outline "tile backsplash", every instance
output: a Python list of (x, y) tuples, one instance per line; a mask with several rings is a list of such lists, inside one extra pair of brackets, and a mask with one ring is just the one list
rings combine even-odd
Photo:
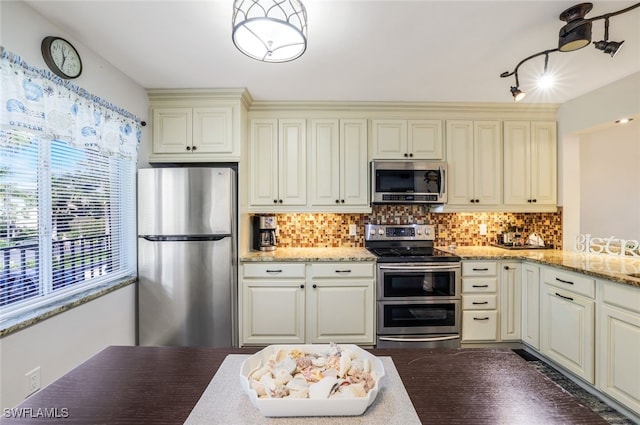
[[(289, 213), (277, 214), (278, 234), (278, 247), (364, 247), (364, 225), (369, 223), (380, 224), (436, 224), (436, 245), (447, 246), (454, 243), (460, 246), (470, 246), (474, 245), (485, 246), (495, 243), (499, 234), (512, 225), (522, 230), (525, 237), (534, 232), (542, 238), (546, 245), (558, 249), (562, 249), (562, 214), (561, 209), (553, 213), (500, 213), (493, 212), (471, 213), (435, 213), (425, 212), (424, 206), (414, 205), (375, 205), (371, 214), (305, 213)], [(349, 224), (357, 224), (357, 236), (349, 236)], [(487, 235), (479, 235), (479, 224), (487, 224)]]

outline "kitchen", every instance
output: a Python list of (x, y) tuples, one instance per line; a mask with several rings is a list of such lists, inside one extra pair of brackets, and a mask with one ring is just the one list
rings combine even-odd
[[(449, 245), (452, 239), (460, 246), (489, 242), (489, 237), (500, 232), (500, 224), (531, 220), (531, 226), (544, 220), (544, 227), (531, 229), (538, 232), (551, 231), (542, 237), (547, 242), (570, 249), (577, 234), (583, 233), (580, 224), (582, 211), (580, 195), (575, 189), (580, 186), (579, 144), (581, 132), (625, 116), (638, 114), (638, 96), (628, 96), (637, 92), (638, 76), (636, 72), (604, 87), (562, 104), (557, 111), (559, 155), (558, 198), (562, 203), (562, 213), (544, 213), (531, 219), (522, 213), (504, 214), (497, 212), (428, 214), (402, 210), (401, 214), (407, 216), (407, 222), (415, 217), (426, 222), (436, 221), (441, 230), (444, 226), (448, 234), (439, 230), (437, 245)], [(37, 351), (65, 352), (64, 346), (78, 347), (72, 355), (60, 355), (42, 365), (43, 383), (51, 381), (107, 345), (129, 345), (135, 342), (135, 294), (132, 287), (125, 287), (93, 302), (66, 312), (25, 330), (3, 338), (2, 361), (25, 365), (11, 379), (21, 382), (28, 365), (39, 363)], [(319, 238), (318, 246), (346, 245), (363, 246), (363, 227), (368, 213), (323, 213), (310, 215), (284, 212), (279, 215), (279, 243), (281, 247), (296, 246), (301, 241), (308, 241), (310, 233), (319, 223), (331, 225)], [(30, 63), (39, 64), (41, 60), (39, 48), (43, 34), (63, 34), (73, 39), (24, 3), (3, 3), (2, 44), (20, 53)], [(139, 116), (147, 118), (147, 93), (142, 87), (116, 70), (96, 53), (86, 49), (82, 54), (87, 68), (82, 85), (94, 93), (119, 103)], [(151, 150), (150, 139), (140, 145), (141, 169)], [(360, 234), (355, 237), (346, 236), (343, 228), (356, 223)], [(390, 208), (376, 211), (381, 217), (395, 216), (398, 211)], [(488, 224), (487, 238), (479, 234), (479, 224)], [(607, 132), (625, 130), (604, 130), (601, 136), (588, 136), (592, 138), (611, 139)], [(628, 135), (626, 140), (637, 140), (637, 127)], [(244, 239), (248, 245), (249, 238), (247, 213)], [(512, 59), (511, 64), (528, 52), (519, 51)], [(548, 229), (562, 223), (561, 234)], [(637, 38), (626, 34), (628, 46)], [(109, 321), (105, 323), (103, 312), (111, 312)], [(629, 239), (639, 239), (633, 234), (626, 234)], [(622, 184), (618, 197), (626, 191)], [(616, 196), (616, 192), (608, 190), (607, 195)], [(597, 234), (609, 236), (604, 229)], [(616, 214), (625, 214), (621, 208)], [(79, 330), (78, 323), (85, 323)], [(3, 389), (10, 385), (3, 382)], [(15, 405), (15, 399), (7, 403)], [(10, 378), (3, 373), (3, 379)], [(54, 329), (56, 337), (51, 336)]]

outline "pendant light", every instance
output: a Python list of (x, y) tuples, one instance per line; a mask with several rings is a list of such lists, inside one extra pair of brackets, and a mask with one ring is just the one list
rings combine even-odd
[(250, 57), (265, 62), (285, 62), (293, 60), (299, 57), (305, 52), (307, 43), (307, 18), (305, 6), (299, 0), (235, 0), (233, 5), (232, 28), (232, 39), (234, 44), (241, 52)]

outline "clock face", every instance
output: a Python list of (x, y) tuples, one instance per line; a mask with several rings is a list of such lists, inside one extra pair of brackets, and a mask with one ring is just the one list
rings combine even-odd
[(76, 78), (82, 73), (82, 65), (80, 57), (75, 48), (67, 41), (61, 38), (55, 37), (46, 37), (42, 43), (42, 51), (44, 60), (55, 74), (63, 78)]

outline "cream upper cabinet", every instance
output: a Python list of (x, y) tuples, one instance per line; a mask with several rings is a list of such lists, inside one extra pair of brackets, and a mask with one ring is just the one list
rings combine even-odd
[(244, 133), (242, 129), (247, 109), (244, 97), (247, 93), (237, 90), (188, 90), (159, 89), (148, 91), (150, 108), (152, 135), (152, 146), (149, 162), (195, 162), (238, 161), (240, 157), (241, 139)]
[(259, 209), (263, 207), (271, 207), (276, 210), (289, 206), (305, 206), (307, 201), (306, 194), (306, 121), (302, 119), (253, 119), (250, 125), (249, 156), (249, 194), (251, 206)]
[(334, 210), (342, 210), (345, 206), (350, 211), (355, 211), (353, 207), (364, 207), (367, 211), (370, 209), (368, 199), (367, 125), (367, 119), (312, 119), (311, 124), (311, 138), (309, 160), (309, 194), (311, 207), (330, 207)]
[(391, 119), (372, 120), (372, 140), (371, 159), (423, 159), (442, 160), (444, 154), (442, 124), (442, 120), (413, 120)]
[(557, 166), (556, 153), (557, 147), (556, 122), (504, 121), (504, 205), (515, 205), (539, 211), (541, 207), (550, 207), (555, 208), (557, 201)]
[(447, 122), (446, 151), (448, 166), (448, 207), (463, 207), (470, 210), (494, 209), (501, 204), (502, 194), (501, 188), (502, 182), (502, 138), (500, 121), (470, 121), (455, 120)]

